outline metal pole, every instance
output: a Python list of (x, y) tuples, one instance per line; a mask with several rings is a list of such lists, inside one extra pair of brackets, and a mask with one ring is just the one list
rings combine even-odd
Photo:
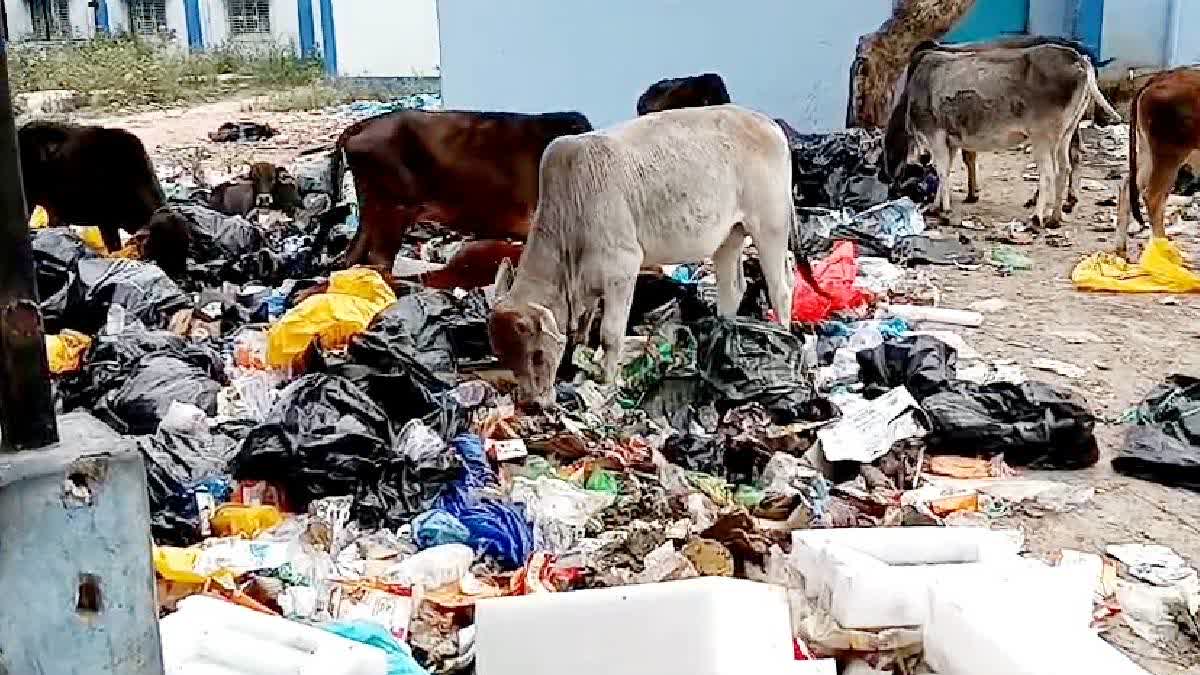
[(0, 435), (0, 449), (8, 451), (38, 448), (57, 442), (58, 437), (41, 316), (38, 306), (32, 247), (27, 226), (28, 217), (23, 189), (17, 133), (8, 74), (7, 40), (0, 38)]

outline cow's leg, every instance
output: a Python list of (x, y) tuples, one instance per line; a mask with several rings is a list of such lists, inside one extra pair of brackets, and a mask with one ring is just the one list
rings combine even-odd
[(1035, 227), (1048, 226), (1057, 226), (1057, 222), (1052, 225), (1046, 218), (1048, 211), (1048, 201), (1056, 192), (1056, 167), (1057, 163), (1055, 158), (1056, 150), (1051, 144), (1043, 144), (1034, 147), (1037, 153), (1037, 161), (1039, 176), (1039, 187), (1038, 198), (1032, 220)]
[(1069, 148), (1070, 176), (1069, 186), (1063, 211), (1068, 214), (1073, 212), (1078, 203), (1078, 193), (1080, 188), (1083, 153), (1083, 145), (1081, 131), (1077, 128), (1072, 135)]
[(727, 238), (714, 253), (713, 257), (718, 289), (718, 312), (724, 316), (735, 316), (745, 291), (745, 282), (741, 257), (746, 234), (742, 226), (738, 225), (733, 228)]
[(1072, 170), (1069, 141), (1064, 140), (1055, 151), (1054, 198), (1051, 220), (1047, 223), (1048, 227), (1056, 228), (1061, 226), (1064, 209), (1064, 204), (1070, 176)]
[(1145, 199), (1150, 220), (1152, 238), (1164, 239), (1167, 237), (1165, 229), (1165, 211), (1167, 201), (1176, 180), (1179, 169), (1186, 160), (1190, 152), (1171, 147), (1158, 146), (1153, 148), (1153, 167), (1145, 186)]
[(1117, 254), (1127, 258), (1129, 225), (1131, 218), (1131, 206), (1129, 184), (1129, 180), (1124, 180), (1120, 187), (1114, 249)]
[(962, 157), (967, 170), (968, 184), (968, 193), (963, 203), (977, 203), (979, 200), (979, 194), (977, 174), (977, 153), (969, 150), (962, 149)]
[(792, 319), (792, 306), (794, 273), (789, 264), (790, 253), (788, 245), (787, 226), (789, 215), (781, 214), (776, 217), (782, 220), (783, 225), (775, 227), (769, 225), (759, 228), (755, 242), (758, 251), (771, 305), (775, 311), (782, 326), (789, 327)]
[(116, 253), (117, 251), (121, 250), (122, 246), (118, 227), (114, 225), (104, 225), (99, 227), (103, 243), (110, 254)]
[(611, 383), (615, 381), (620, 363), (622, 348), (641, 261), (635, 261), (633, 265), (621, 264), (625, 261), (613, 260), (611, 270), (604, 284), (603, 297), (604, 308), (600, 326), (600, 338), (604, 353), (602, 364), (602, 375), (605, 383)]
[(950, 147), (944, 137), (935, 137), (929, 145), (932, 160), (940, 180), (938, 196), (934, 201), (939, 207), (943, 220), (948, 219), (952, 209), (951, 202), (951, 193), (949, 180), (954, 153), (954, 149)]

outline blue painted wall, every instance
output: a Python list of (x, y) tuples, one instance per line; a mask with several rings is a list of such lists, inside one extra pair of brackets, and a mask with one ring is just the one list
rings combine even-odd
[(634, 116), (636, 100), (646, 87), (659, 79), (711, 71), (722, 73), (734, 101), (785, 119), (801, 130), (829, 130), (845, 125), (850, 68), (860, 36), (875, 31), (891, 13), (892, 0), (811, 1), (807, 0), (616, 0), (594, 3), (535, 0), (500, 2), (493, 0), (441, 0), (438, 7), (441, 42), (442, 91), (446, 107), (534, 112), (580, 109), (600, 128)]
[(951, 32), (946, 35), (945, 40), (952, 42), (964, 42), (993, 39), (1001, 36), (1026, 34), (1029, 24), (1030, 0), (977, 0), (975, 5)]

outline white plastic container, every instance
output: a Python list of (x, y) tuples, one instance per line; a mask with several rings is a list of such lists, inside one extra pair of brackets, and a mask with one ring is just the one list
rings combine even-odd
[(179, 601), (177, 612), (161, 619), (160, 626), (165, 675), (387, 675), (386, 655), (383, 651), (307, 625), (264, 614), (217, 599), (203, 596), (192, 596)]
[(973, 311), (916, 305), (889, 305), (887, 309), (889, 313), (908, 322), (930, 322), (968, 327), (980, 327), (985, 319), (982, 314)]
[(1115, 675), (1150, 675), (1084, 625), (1060, 620), (1042, 604), (1022, 594), (983, 593), (954, 584), (934, 588), (931, 594), (930, 619), (925, 631), (925, 654), (929, 665), (942, 675), (1063, 675), (1069, 673)]
[(788, 602), (784, 588), (742, 580), (709, 577), (682, 581), (606, 589), (483, 600), (477, 606), (477, 671), (479, 675), (747, 675), (834, 675), (833, 662), (795, 662)]

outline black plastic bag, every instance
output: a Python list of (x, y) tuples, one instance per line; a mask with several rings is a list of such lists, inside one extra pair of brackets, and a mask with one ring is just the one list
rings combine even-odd
[(750, 319), (720, 317), (707, 319), (693, 325), (692, 331), (697, 340), (697, 362), (700, 375), (720, 409), (724, 410), (758, 402), (782, 424), (810, 417), (814, 395), (814, 388), (803, 367), (802, 344), (800, 339), (778, 325)]
[(174, 210), (184, 217), (188, 223), (191, 234), (192, 247), (191, 254), (198, 260), (205, 261), (220, 257), (239, 256), (257, 251), (266, 245), (266, 238), (262, 229), (242, 216), (228, 216), (205, 206), (190, 204), (173, 206)]
[(957, 238), (945, 239), (932, 239), (923, 235), (912, 235), (898, 238), (891, 256), (894, 262), (908, 266), (921, 265), (977, 265), (981, 260), (980, 254), (967, 237), (961, 235)]
[[(151, 436), (143, 436), (136, 439), (146, 470), (152, 533), (156, 542), (164, 545), (187, 546), (202, 540), (200, 517), (196, 500), (196, 483), (204, 479), (226, 475), (228, 462), (237, 451), (238, 445), (232, 438), (219, 434), (196, 436), (164, 431)], [(223, 495), (213, 495), (219, 502)]]
[(165, 330), (147, 330), (132, 326), (118, 335), (101, 335), (97, 337), (84, 359), (84, 365), (78, 372), (68, 376), (61, 382), (60, 390), (63, 394), (65, 410), (70, 410), (80, 407), (92, 408), (108, 392), (120, 386), (128, 379), (134, 364), (145, 355), (183, 349), (189, 345), (184, 338)]
[(1200, 490), (1200, 379), (1183, 375), (1172, 375), (1150, 393), (1137, 408), (1135, 425), (1128, 429), (1125, 445), (1119, 456), (1112, 460), (1112, 466), (1117, 472), (1168, 485)]
[(945, 389), (956, 376), (957, 354), (955, 350), (936, 338), (925, 336), (890, 339), (874, 349), (859, 351), (857, 357), (866, 398), (872, 400), (899, 386), (905, 386), (918, 402), (931, 395)]
[(211, 350), (200, 346), (190, 346), (183, 349), (146, 355), (137, 360), (120, 386), (107, 392), (95, 405), (94, 415), (124, 434), (154, 434), (173, 401), (193, 404), (210, 416), (215, 416), (217, 399), (224, 376), (220, 356)]
[(43, 319), (49, 332), (59, 332), (70, 302), (70, 292), (77, 274), (77, 265), (81, 260), (99, 258), (98, 254), (88, 246), (69, 228), (45, 228), (34, 233), (32, 244), (38, 293)]
[(281, 484), (296, 507), (302, 510), (313, 500), (334, 496), (356, 495), (365, 481), (378, 480), (392, 453), (393, 433), (386, 415), (363, 390), (345, 378), (324, 374), (309, 374), (291, 383), (282, 392), (265, 421), (250, 432), (230, 466), (231, 473), (236, 479), (268, 480)]
[(111, 304), (119, 305), (125, 309), (126, 320), (136, 320), (150, 328), (164, 328), (175, 311), (192, 306), (189, 297), (157, 266), (132, 260), (100, 258), (79, 260), (76, 268), (77, 274), (68, 290), (65, 306), (56, 325), (47, 328), (54, 332), (68, 328), (91, 334), (98, 332), (105, 322)]
[(793, 173), (798, 206), (864, 209), (887, 200), (889, 186), (878, 179), (878, 163), (882, 147), (882, 134), (877, 131), (854, 129), (837, 133), (800, 135), (791, 145), (793, 164)]
[(449, 292), (430, 291), (402, 297), (378, 314), (365, 331), (353, 340), (349, 352), (354, 361), (370, 365), (390, 353), (406, 352), (426, 368), (440, 375), (454, 375), (459, 361), (476, 361), (490, 356), (491, 352), (487, 329), (488, 308), (482, 292), (471, 293), (461, 301)]
[(714, 435), (704, 435), (687, 433), (671, 435), (664, 443), (662, 450), (664, 458), (688, 471), (699, 472), (724, 477), (724, 455), (721, 439)]
[(394, 528), (407, 524), (416, 516), (434, 507), (438, 500), (451, 484), (464, 476), (464, 465), (458, 454), (438, 435), (417, 420), (405, 426), (400, 435), (395, 452), (390, 454), (382, 464), (380, 471), (362, 484), (356, 495), (352, 516), (366, 528), (390, 527)]
[(1185, 488), (1200, 492), (1200, 446), (1187, 444), (1155, 427), (1145, 426), (1133, 426), (1128, 429), (1124, 446), (1112, 461), (1112, 467), (1118, 473), (1169, 486)]
[(926, 397), (921, 403), (928, 415), (932, 430), (929, 440), (929, 452), (937, 454), (966, 454), (988, 456), (1003, 453), (1008, 464), (1038, 468), (1075, 469), (1090, 467), (1099, 460), (1099, 452), (1094, 433), (1095, 418), (1081, 399), (1073, 393), (1041, 383), (1031, 382), (1019, 385), (1008, 383), (978, 384), (958, 380), (942, 391)]

